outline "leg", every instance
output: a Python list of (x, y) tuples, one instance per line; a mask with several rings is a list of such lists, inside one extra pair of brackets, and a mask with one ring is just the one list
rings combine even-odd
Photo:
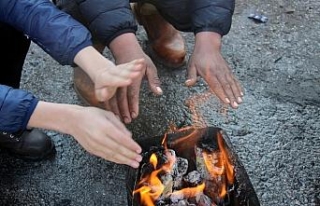
[(153, 4), (139, 2), (132, 5), (133, 10), (138, 21), (144, 28), (148, 36), (149, 42), (148, 48), (150, 56), (155, 60), (169, 67), (177, 68), (182, 66), (185, 62), (185, 58), (186, 52), (185, 47), (184, 40), (180, 33), (169, 23), (160, 15), (158, 10)]
[(20, 82), (21, 74), (23, 67), (24, 61), (30, 45), (30, 41), (24, 34), (5, 24), (0, 23), (0, 38), (1, 44), (0, 42), (1, 48), (0, 46), (1, 54), (1, 63), (2, 65), (0, 71), (0, 84), (2, 84), (16, 88), (19, 88)]
[[(80, 67), (77, 66), (73, 68), (73, 77), (74, 89), (81, 101), (86, 104), (89, 105), (103, 108), (103, 105), (96, 99), (94, 91), (94, 85), (91, 79), (90, 78)], [(65, 0), (55, 0), (54, 2), (59, 9), (69, 14), (75, 19), (87, 27), (88, 27), (88, 24), (81, 14), (75, 1)], [(93, 34), (93, 36), (94, 48), (98, 50), (101, 54), (104, 51), (105, 47), (102, 43), (101, 44)]]
[[(21, 73), (23, 68), (24, 61), (30, 45), (30, 40), (26, 38), (24, 34), (5, 24), (0, 23), (0, 42), (1, 48), (0, 46), (1, 53), (0, 84), (6, 85), (15, 88), (19, 88), (20, 84)], [(11, 134), (6, 132), (0, 131), (0, 149), (6, 150), (10, 153), (24, 159), (31, 160), (40, 160), (49, 156), (55, 152), (54, 145), (50, 138), (46, 134), (39, 130), (35, 129), (31, 129)]]

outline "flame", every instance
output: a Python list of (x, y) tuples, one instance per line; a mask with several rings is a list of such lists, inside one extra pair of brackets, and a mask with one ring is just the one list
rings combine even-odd
[[(138, 189), (134, 190), (133, 194), (140, 194), (140, 204), (146, 206), (155, 206), (155, 202), (161, 197), (167, 186), (163, 184), (159, 176), (164, 173), (171, 173), (176, 160), (176, 156), (173, 150), (168, 149), (167, 145), (168, 137), (167, 133), (163, 136), (162, 144), (165, 149), (164, 153), (166, 156), (167, 161), (162, 165), (158, 165), (159, 163), (158, 159), (155, 153), (151, 154), (149, 161), (153, 167), (153, 171), (145, 177), (141, 178), (138, 184)], [(228, 157), (228, 152), (224, 145), (222, 134), (218, 131), (217, 135), (217, 139), (220, 152), (213, 152), (203, 151), (202, 154), (205, 166), (211, 178), (219, 178), (219, 191), (217, 195), (221, 198), (224, 198), (227, 193), (227, 186), (234, 183), (234, 169)], [(166, 196), (170, 196), (187, 199), (191, 197), (194, 197), (205, 191), (205, 181), (202, 184), (192, 187), (185, 188), (164, 194)], [(186, 141), (196, 146), (194, 139), (198, 140), (201, 135), (198, 130), (194, 130), (186, 136), (176, 140), (175, 145), (185, 145), (182, 143)], [(184, 150), (186, 148), (182, 147), (180, 149)]]
[(233, 184), (234, 182), (234, 169), (233, 165), (229, 162), (228, 153), (225, 147), (224, 146), (223, 142), (223, 138), (220, 132), (218, 132), (217, 136), (219, 148), (221, 152), (221, 154), (222, 162), (223, 162), (226, 169), (226, 176), (229, 184)]
[(220, 132), (217, 134), (217, 138), (220, 152), (219, 154), (211, 153), (209, 153), (205, 151), (201, 152), (208, 172), (211, 177), (214, 178), (224, 175), (226, 176), (227, 180), (222, 182), (223, 180), (219, 186), (219, 197), (222, 198), (227, 194), (227, 184), (233, 184), (234, 182), (234, 170), (233, 166), (230, 162), (229, 160), (227, 151), (224, 146), (222, 136)]
[(179, 196), (181, 196), (186, 199), (188, 198), (197, 196), (200, 193), (202, 193), (205, 187), (205, 183), (203, 183), (195, 187), (193, 187), (183, 188), (183, 189), (172, 192), (172, 195)]
[(140, 195), (141, 200), (140, 201), (143, 205), (148, 206), (155, 206), (154, 201), (158, 199), (161, 195), (163, 192), (165, 188), (158, 176), (159, 173), (163, 172), (163, 171), (168, 173), (168, 172), (172, 171), (174, 163), (176, 162), (176, 158), (174, 154), (172, 154), (169, 150), (165, 150), (165, 153), (168, 160), (165, 164), (162, 165), (160, 169), (156, 169), (158, 166), (158, 161), (157, 157), (154, 153), (150, 156), (149, 161), (153, 166), (154, 169), (148, 177), (142, 178), (138, 184), (138, 185), (142, 185), (142, 186), (134, 191), (133, 194), (139, 193)]

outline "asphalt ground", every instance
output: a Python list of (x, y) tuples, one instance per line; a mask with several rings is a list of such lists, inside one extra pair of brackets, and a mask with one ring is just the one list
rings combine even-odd
[[(224, 107), (209, 91), (207, 85), (201, 79), (196, 86), (189, 88), (184, 86), (186, 67), (179, 70), (172, 70), (158, 65), (164, 95), (160, 97), (153, 96), (144, 81), (141, 97), (141, 113), (138, 119), (128, 126), (136, 139), (161, 135), (173, 124), (179, 127), (194, 124), (220, 127), (226, 131), (249, 175), (261, 204), (265, 206), (277, 205), (282, 206), (320, 206), (320, 112), (319, 108), (320, 98), (320, 75), (319, 71), (320, 59), (320, 2), (316, 0), (304, 1), (278, 1), (238, 0), (230, 33), (223, 38), (223, 54), (245, 89), (244, 103), (236, 110)], [(51, 131), (47, 131), (55, 142), (57, 153), (53, 159), (40, 162), (25, 162), (1, 152), (0, 159), (0, 205), (52, 205), (56, 206), (73, 205), (127, 205), (127, 186), (126, 179), (127, 167), (109, 162), (93, 156), (84, 151), (72, 137)], [(22, 88), (32, 91), (42, 100), (61, 103), (82, 104), (73, 90), (72, 77), (72, 69), (68, 66), (61, 66), (34, 44), (30, 48), (22, 78)], [(248, 15), (254, 11), (268, 16), (268, 22), (260, 24), (248, 19)], [(184, 33), (189, 56), (194, 42), (193, 35)], [(142, 46), (145, 46), (146, 35), (142, 28), (139, 28), (138, 37)], [(106, 51), (105, 55), (111, 58), (110, 52)]]

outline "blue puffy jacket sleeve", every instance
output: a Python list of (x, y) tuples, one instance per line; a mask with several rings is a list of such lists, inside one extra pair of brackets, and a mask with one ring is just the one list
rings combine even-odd
[(92, 45), (90, 32), (85, 27), (75, 20), (69, 15), (61, 11), (54, 6), (53, 3), (48, 0), (0, 0), (0, 21), (6, 23), (23, 32), (34, 42), (38, 45), (62, 65), (69, 65), (73, 64), (74, 57), (80, 50), (90, 45)]
[(28, 122), (38, 102), (38, 100), (30, 93), (23, 90), (15, 89), (0, 84), (0, 131), (15, 132), (26, 128)]

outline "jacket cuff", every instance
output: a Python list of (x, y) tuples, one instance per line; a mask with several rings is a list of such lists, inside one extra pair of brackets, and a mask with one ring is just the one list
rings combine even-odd
[(30, 103), (28, 110), (27, 109), (26, 114), (23, 120), (22, 125), (22, 129), (25, 130), (30, 119), (30, 118), (34, 111), (39, 101), (38, 99), (34, 98), (33, 98)]

